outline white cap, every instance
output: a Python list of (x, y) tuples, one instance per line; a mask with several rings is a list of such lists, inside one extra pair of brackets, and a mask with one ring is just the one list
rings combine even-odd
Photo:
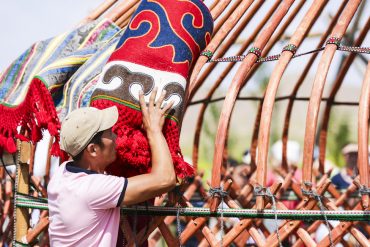
[(117, 122), (118, 118), (118, 112), (117, 107), (113, 106), (102, 110), (92, 107), (78, 108), (80, 109), (75, 110), (68, 114), (62, 124), (61, 128), (60, 139), (61, 149), (65, 151), (73, 157), (79, 154), (88, 144), (92, 139), (98, 132), (106, 130), (112, 127)]

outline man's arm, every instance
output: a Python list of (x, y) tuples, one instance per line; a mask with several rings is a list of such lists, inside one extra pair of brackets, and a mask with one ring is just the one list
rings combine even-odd
[(163, 91), (158, 101), (155, 104), (156, 93), (157, 95), (157, 89), (155, 88), (150, 97), (149, 104), (147, 107), (142, 93), (141, 91), (139, 96), (140, 100), (140, 103), (143, 115), (143, 125), (146, 132), (151, 150), (152, 160), (152, 168), (151, 173), (136, 176), (129, 178), (127, 188), (121, 205), (129, 205), (139, 203), (169, 191), (174, 188), (176, 181), (176, 177), (170, 152), (166, 141), (163, 135), (162, 130), (164, 124), (166, 112), (172, 107), (173, 102), (161, 108), (165, 95), (165, 91)]

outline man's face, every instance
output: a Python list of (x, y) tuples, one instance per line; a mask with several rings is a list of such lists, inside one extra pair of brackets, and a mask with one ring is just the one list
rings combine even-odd
[(115, 161), (116, 157), (116, 151), (115, 146), (116, 148), (115, 140), (116, 142), (116, 136), (113, 132), (111, 128), (109, 129), (104, 131), (101, 138), (102, 142), (102, 146), (100, 147), (99, 145), (98, 157), (100, 162), (99, 162), (104, 168), (111, 164), (111, 163)]
[(349, 153), (344, 156), (345, 158), (346, 163), (346, 167), (351, 170), (352, 170), (357, 167), (358, 155), (358, 153), (356, 152), (353, 152)]

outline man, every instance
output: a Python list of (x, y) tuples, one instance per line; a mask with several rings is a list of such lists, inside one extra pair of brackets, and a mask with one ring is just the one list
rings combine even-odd
[(357, 168), (358, 152), (358, 145), (356, 144), (348, 144), (342, 149), (342, 153), (345, 161), (345, 166), (340, 173), (339, 173), (332, 177), (332, 183), (339, 189), (346, 189), (352, 182), (353, 178), (357, 176), (358, 172)]
[(50, 221), (49, 231), (51, 246), (116, 246), (119, 229), (120, 211), (119, 207), (123, 205), (129, 205), (138, 203), (170, 191), (175, 186), (176, 178), (171, 157), (168, 146), (162, 132), (166, 112), (172, 107), (173, 101), (162, 108), (162, 104), (166, 93), (164, 90), (156, 103), (157, 88), (156, 87), (151, 95), (147, 107), (142, 91), (138, 94), (143, 117), (143, 125), (150, 145), (152, 158), (152, 168), (151, 173), (127, 178), (106, 175), (103, 170), (116, 159), (115, 141), (116, 135), (111, 131), (118, 118), (118, 112), (116, 106), (102, 110), (94, 108), (81, 108), (70, 113), (62, 123), (61, 132), (61, 148), (72, 156), (73, 160), (62, 164), (54, 174), (48, 186), (49, 207)]

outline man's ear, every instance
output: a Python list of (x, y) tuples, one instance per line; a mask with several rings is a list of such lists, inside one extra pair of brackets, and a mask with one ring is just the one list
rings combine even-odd
[(88, 155), (95, 157), (97, 155), (96, 150), (97, 147), (95, 146), (98, 146), (93, 143), (91, 143), (86, 147), (86, 151), (90, 154)]

